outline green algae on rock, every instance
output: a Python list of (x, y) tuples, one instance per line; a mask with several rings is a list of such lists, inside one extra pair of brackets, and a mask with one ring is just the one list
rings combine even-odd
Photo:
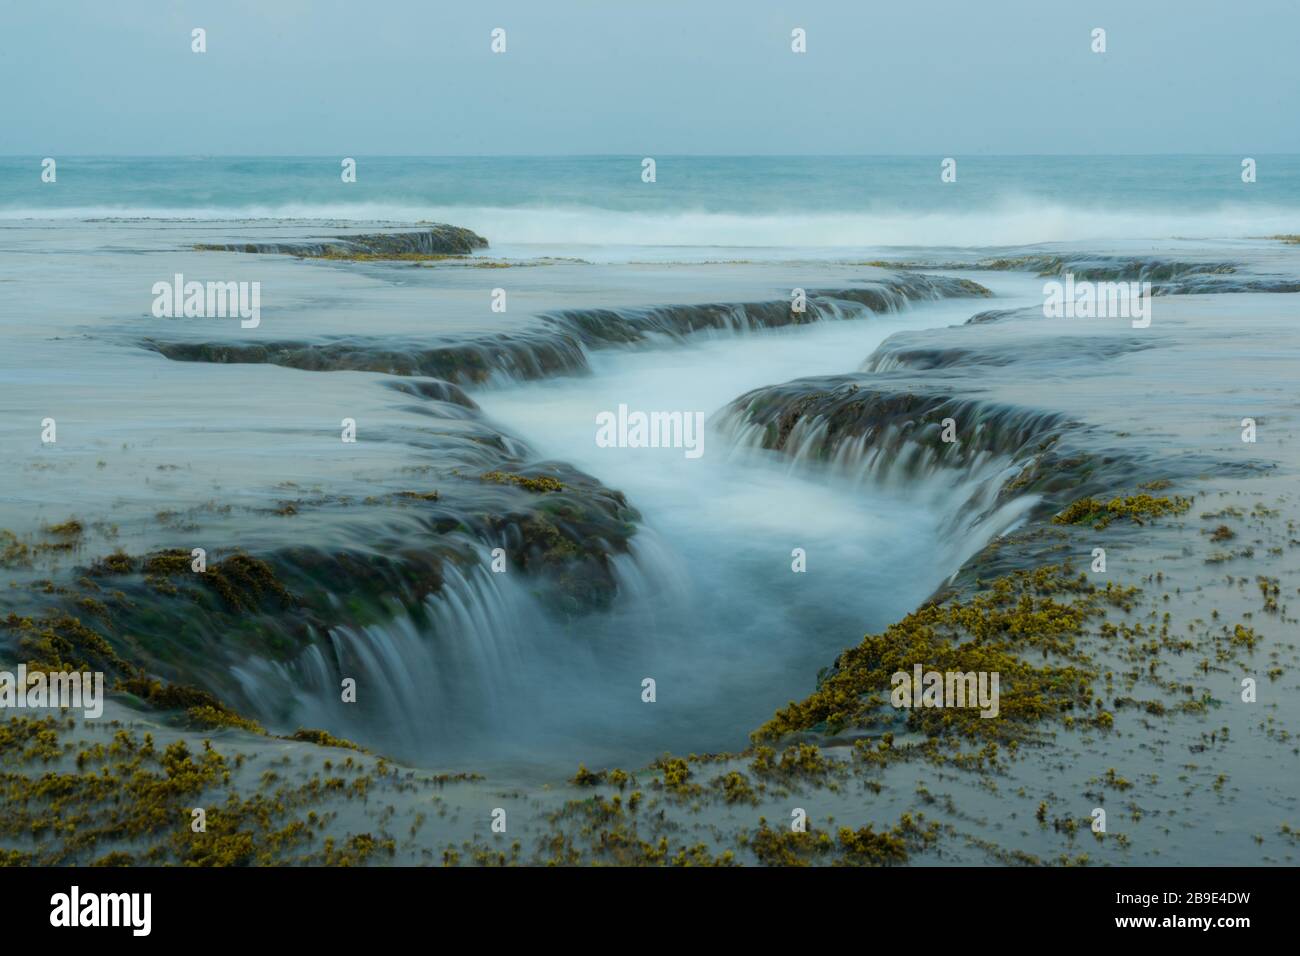
[(901, 816), (898, 824), (886, 831), (877, 831), (869, 824), (860, 828), (840, 827), (834, 838), (826, 831), (820, 831), (810, 826), (803, 830), (780, 830), (770, 827), (765, 818), (760, 818), (758, 827), (751, 833), (742, 836), (742, 844), (751, 851), (760, 863), (769, 866), (809, 866), (817, 863), (841, 866), (886, 866), (906, 863), (913, 852), (927, 848), (939, 840), (943, 827), (936, 821), (926, 821), (924, 814), (913, 815), (906, 813)]
[[(299, 785), (282, 782), (274, 772), (263, 773), (260, 786), (233, 786), (244, 755), (231, 759), (204, 740), (198, 752), (180, 738), (161, 748), (150, 734), (119, 728), (108, 743), (74, 739), (68, 722), (50, 718), (12, 717), (0, 725), (0, 755), (5, 769), (0, 774), (0, 840), (17, 845), (0, 851), (0, 861), (20, 864), (163, 865), (220, 866), (304, 864), (335, 866), (357, 865), (394, 852), (392, 837), (365, 833), (317, 841), (327, 819), (313, 809), (325, 796), (344, 801), (363, 799), (366, 787), (344, 786), (344, 779), (315, 772)], [(381, 763), (355, 779), (358, 783), (389, 772)], [(196, 807), (204, 810), (204, 828), (191, 827)]]
[(1179, 496), (1169, 497), (1157, 497), (1144, 493), (1139, 495), (1113, 498), (1104, 502), (1089, 496), (1075, 501), (1052, 519), (1057, 524), (1090, 525), (1096, 530), (1103, 530), (1114, 520), (1125, 519), (1142, 526), (1145, 519), (1186, 513), (1191, 508), (1192, 498)]
[[(969, 599), (927, 604), (877, 635), (868, 635), (860, 645), (843, 652), (813, 694), (801, 702), (792, 701), (752, 735), (756, 741), (774, 740), (796, 732), (821, 729), (834, 735), (846, 729), (891, 728), (901, 723), (932, 738), (954, 736), (984, 743), (1016, 744), (1033, 736), (1038, 722), (1080, 713), (1088, 720), (1096, 672), (1077, 643), (1090, 620), (1100, 615), (1104, 604), (1123, 604), (1137, 589), (1096, 588), (1082, 575), (1073, 578), (1063, 567), (1049, 566), (1030, 572), (1019, 572), (997, 579)], [(917, 663), (930, 670), (960, 673), (981, 672), (1001, 674), (1000, 715), (986, 720), (977, 708), (908, 708), (905, 718), (888, 703), (894, 673), (911, 673)], [(1022, 655), (1029, 650), (1060, 663), (1030, 664)]]
[(540, 493), (563, 491), (564, 485), (557, 479), (548, 475), (529, 476), (496, 470), (481, 475), (479, 480), (494, 482), (500, 484), (512, 484), (528, 491), (540, 494)]

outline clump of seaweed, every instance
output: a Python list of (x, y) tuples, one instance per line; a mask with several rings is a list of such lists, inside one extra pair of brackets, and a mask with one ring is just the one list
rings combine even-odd
[(88, 572), (93, 576), (113, 576), (131, 574), (135, 569), (135, 559), (120, 549), (110, 555), (94, 560)]
[(212, 729), (233, 728), (262, 736), (266, 735), (266, 730), (256, 722), (224, 707), (205, 706), (191, 707), (186, 713), (187, 720), (193, 726), (203, 729)]
[(84, 533), (84, 525), (74, 517), (66, 521), (53, 525), (44, 528), (45, 533), (54, 537), (66, 540), (73, 540), (81, 537)]
[(288, 739), (310, 742), (322, 746), (349, 749), (359, 751), (365, 750), (357, 744), (344, 738), (337, 737), (323, 730), (318, 729), (298, 728)]
[(664, 789), (681, 796), (691, 796), (699, 793), (701, 789), (698, 784), (689, 782), (692, 775), (691, 769), (687, 760), (674, 757), (659, 760), (656, 765), (662, 770), (663, 777), (662, 784)]
[(430, 492), (402, 491), (397, 493), (397, 497), (410, 500), (431, 501), (437, 501), (441, 498), (437, 490)]
[(752, 804), (758, 804), (758, 796), (747, 777), (738, 771), (732, 771), (714, 781), (714, 785), (720, 788), (726, 803), (731, 804), (743, 803)]
[(142, 672), (137, 673), (116, 683), (115, 689), (132, 695), (152, 707), (162, 711), (184, 711), (185, 723), (199, 729), (213, 729), (232, 728), (263, 736), (267, 732), (260, 724), (239, 714), (211, 693), (203, 689), (176, 683), (164, 683)]
[(30, 564), (31, 552), (30, 546), (21, 540), (13, 532), (6, 529), (0, 529), (0, 567), (12, 568), (25, 566)]
[(940, 838), (942, 827), (937, 821), (926, 821), (923, 814), (904, 813), (896, 826), (878, 833), (871, 824), (858, 828), (840, 827), (834, 839), (827, 831), (820, 831), (810, 826), (802, 830), (780, 830), (770, 827), (765, 818), (760, 818), (758, 829), (741, 836), (741, 843), (750, 850), (761, 863), (770, 866), (807, 866), (821, 864), (844, 866), (886, 866), (906, 863), (912, 854), (932, 846)]
[(1116, 497), (1107, 502), (1091, 497), (1079, 498), (1052, 519), (1054, 524), (1090, 525), (1097, 530), (1105, 529), (1112, 521), (1125, 518), (1139, 525), (1145, 525), (1144, 520), (1169, 515), (1181, 515), (1191, 508), (1192, 498), (1180, 496), (1156, 497), (1146, 493), (1138, 495), (1125, 497)]
[(599, 771), (593, 772), (588, 770), (584, 764), (580, 764), (577, 772), (570, 782), (575, 786), (586, 787), (594, 786), (603, 783), (606, 779), (607, 775), (605, 771)]
[(480, 475), (480, 480), (503, 484), (511, 484), (537, 494), (562, 491), (564, 486), (559, 480), (549, 476), (528, 476), (496, 470)]
[(191, 554), (181, 549), (171, 549), (152, 553), (137, 560), (120, 551), (93, 564), (90, 573), (97, 576), (116, 576), (142, 571), (150, 584), (164, 593), (176, 593), (171, 579), (183, 574), (213, 590), (230, 611), (257, 610), (267, 598), (286, 606), (294, 604), (294, 597), (279, 580), (271, 566), (265, 561), (239, 552), (209, 566), (201, 573), (194, 571)]
[(96, 630), (87, 626), (78, 618), (68, 614), (54, 614), (39, 620), (10, 613), (0, 625), (16, 635), (20, 654), (29, 670), (52, 672), (91, 671), (130, 672), (130, 665), (119, 656), (105, 637)]
[(788, 782), (798, 779), (820, 782), (825, 780), (839, 768), (837, 762), (824, 756), (816, 745), (800, 742), (785, 748), (778, 758), (774, 748), (760, 745), (754, 748), (750, 769), (757, 777)]
[(727, 850), (717, 855), (704, 843), (670, 843), (668, 836), (648, 839), (642, 836), (636, 819), (642, 795), (637, 790), (625, 800), (618, 793), (608, 798), (597, 794), (588, 799), (570, 801), (560, 810), (548, 816), (555, 829), (540, 842), (542, 861), (547, 865), (605, 864), (623, 866), (733, 866), (735, 862), (733, 851)]

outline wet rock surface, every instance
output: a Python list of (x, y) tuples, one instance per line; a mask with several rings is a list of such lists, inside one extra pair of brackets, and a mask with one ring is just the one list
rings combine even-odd
[(397, 256), (407, 254), (440, 255), (464, 255), (488, 246), (487, 240), (468, 229), (444, 224), (437, 224), (421, 230), (349, 235), (319, 240), (287, 241), (265, 241), (199, 244), (195, 247), (203, 251), (222, 251), (255, 254), (278, 254), (311, 257)]
[[(466, 388), (489, 377), (388, 358), (354, 395), (382, 395), (361, 419), (379, 452), (365, 493), (306, 482), (258, 499), (178, 510), (149, 531), (120, 542), (88, 516), (0, 540), (16, 585), (5, 595), (7, 656), (43, 666), (101, 667), (121, 682), (112, 706), (123, 737), (97, 725), (13, 721), (0, 739), (15, 809), (0, 825), (17, 859), (91, 862), (115, 851), (138, 861), (377, 863), (1041, 863), (1227, 861), (1292, 858), (1291, 795), (1260, 769), (1295, 759), (1297, 657), (1285, 598), (1300, 584), (1288, 560), (1296, 541), (1293, 369), (1300, 353), (1293, 306), (1242, 288), (1230, 296), (1183, 295), (1155, 311), (1153, 326), (1048, 321), (1028, 310), (999, 310), (998, 321), (899, 335), (872, 355), (845, 355), (844, 373), (770, 385), (738, 397), (714, 422), (733, 443), (821, 478), (849, 472), (861, 483), (918, 484), (929, 475), (951, 475), (975, 526), (1016, 508), (1010, 523), (915, 612), (825, 661), (817, 687), (726, 753), (667, 756), (635, 769), (596, 765), (531, 788), (510, 777), (407, 769), (349, 748), (325, 706), (348, 673), (393, 692), (362, 703), (352, 729), (402, 726), (432, 696), (469, 717), (464, 725), (414, 728), (419, 734), (468, 734), (513, 687), (489, 687), (462, 654), (489, 654), (494, 673), (509, 675), (523, 647), (490, 642), (503, 628), (482, 611), (509, 615), (509, 633), (618, 611), (621, 561), (635, 548), (645, 515), (597, 476), (543, 457), (483, 416)], [(541, 319), (582, 349), (800, 324), (785, 303), (551, 311)], [(995, 725), (887, 708), (889, 670), (908, 655), (1004, 671), (1011, 723)], [(157, 773), (181, 773), (195, 796), (232, 783), (241, 796), (231, 827), (202, 841), (104, 811), (105, 799), (167, 809), (165, 794), (139, 789)], [(60, 804), (102, 820), (75, 840), (34, 843), (27, 834), (46, 813), (50, 767), (69, 785), (98, 770), (96, 799)], [(823, 318), (852, 301), (875, 311), (912, 291), (979, 296), (968, 280), (903, 278), (809, 296)], [(1213, 264), (1196, 271), (1094, 255), (1095, 275), (1150, 275), (1165, 283), (1237, 277)], [(346, 376), (376, 341), (310, 364), (311, 343), (260, 347), (302, 358), (248, 360)], [(515, 839), (505, 846), (483, 838), (482, 806), (508, 805)], [(189, 567), (186, 522), (203, 523), (212, 577), (200, 579)], [(1259, 679), (1266, 707), (1239, 706), (1241, 676)], [(310, 825), (338, 838), (324, 853), (292, 836)], [(422, 832), (431, 805), (454, 817), (435, 837)], [(803, 835), (786, 832), (791, 805), (806, 809), (812, 825)], [(270, 743), (300, 764), (268, 775)], [(1110, 831), (1095, 836), (1087, 824), (1096, 805), (1110, 813)], [(1207, 824), (1195, 846), (1178, 837), (1187, 819)], [(519, 580), (487, 570), (497, 546)], [(989, 270), (1062, 268), (1048, 257)], [(1242, 419), (1262, 425), (1262, 441), (1242, 442)], [(410, 743), (397, 735), (358, 742), (378, 749)], [(139, 824), (127, 841), (105, 837), (125, 821)], [(279, 802), (275, 815), (258, 814), (259, 794)], [(1226, 803), (1235, 823), (1215, 829)]]

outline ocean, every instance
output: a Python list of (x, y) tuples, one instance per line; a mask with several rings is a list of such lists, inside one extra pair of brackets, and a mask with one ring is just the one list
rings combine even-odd
[(1300, 205), (1300, 155), (1256, 156), (1256, 181), (1243, 183), (1241, 156), (973, 156), (956, 158), (956, 181), (941, 182), (941, 157), (655, 157), (655, 183), (643, 182), (639, 156), (523, 157), (358, 157), (356, 182), (341, 182), (341, 157), (58, 158), (57, 184), (42, 183), (40, 157), (0, 158), (0, 220), (137, 218), (333, 220), (457, 223), (490, 237), (495, 248), (522, 254), (556, 245), (599, 258), (640, 255), (698, 258), (724, 254), (827, 256), (853, 255), (886, 247), (982, 247), (1085, 240), (1227, 239), (1266, 236), (1293, 228)]

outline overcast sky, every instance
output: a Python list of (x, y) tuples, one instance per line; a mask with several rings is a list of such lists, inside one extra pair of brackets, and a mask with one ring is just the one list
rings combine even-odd
[[(0, 0), (0, 154), (228, 154), (382, 155), (445, 154), (1148, 153), (1205, 152), (1244, 155), (1300, 151), (1300, 73), (1295, 45), (1300, 28), (1298, 0), (809, 0), (525, 0), (514, 2), (419, 0), (62, 0), (52, 3)], [(494, 56), (488, 45), (493, 27), (506, 29), (507, 53)], [(807, 30), (807, 54), (790, 52), (790, 30)], [(207, 29), (207, 53), (190, 52), (193, 27)], [(1093, 27), (1107, 29), (1105, 55), (1089, 50)]]

